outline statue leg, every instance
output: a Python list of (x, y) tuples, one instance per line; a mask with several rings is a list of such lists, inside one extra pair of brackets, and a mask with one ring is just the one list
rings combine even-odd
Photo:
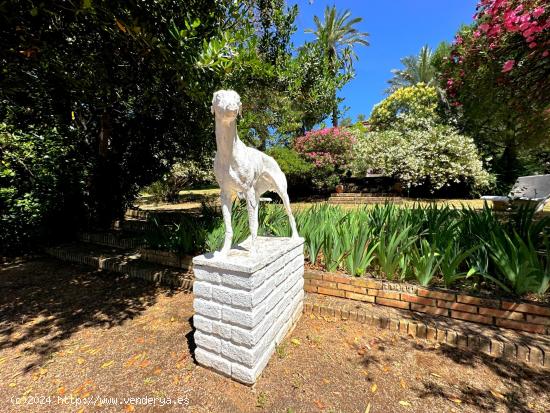
[(231, 210), (232, 206), (231, 201), (231, 195), (230, 191), (221, 191), (220, 197), (222, 210), (222, 214), (225, 228), (225, 234), (224, 243), (222, 248), (221, 253), (225, 255), (230, 250), (232, 242), (233, 234), (231, 219)]
[(256, 241), (258, 229), (258, 224), (259, 198), (256, 193), (253, 187), (247, 191), (246, 197), (247, 201), (247, 208), (249, 223), (249, 227), (251, 236), (250, 249), (251, 254), (256, 254)]

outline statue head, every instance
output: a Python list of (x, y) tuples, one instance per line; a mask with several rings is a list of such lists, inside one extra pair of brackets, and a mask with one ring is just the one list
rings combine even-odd
[(222, 120), (227, 121), (231, 121), (235, 119), (238, 115), (242, 113), (242, 106), (239, 94), (232, 90), (219, 90), (214, 93), (212, 103), (211, 110), (214, 115)]

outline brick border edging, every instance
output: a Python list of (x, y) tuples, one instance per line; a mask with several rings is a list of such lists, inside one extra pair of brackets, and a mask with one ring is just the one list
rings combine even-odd
[(442, 289), (426, 288), (411, 284), (390, 282), (368, 277), (353, 277), (346, 275), (329, 273), (321, 271), (306, 269), (304, 275), (305, 282), (304, 289), (308, 292), (366, 302), (438, 316), (442, 316), (482, 324), (523, 331), (531, 333), (550, 335), (550, 306), (542, 305), (531, 302), (518, 302), (507, 299), (486, 298), (478, 297), (455, 291)]
[(550, 369), (550, 349), (533, 345), (512, 342), (502, 337), (490, 338), (480, 334), (466, 334), (447, 328), (439, 326), (435, 327), (417, 320), (391, 318), (371, 313), (365, 310), (350, 310), (321, 304), (304, 302), (303, 314), (312, 314), (322, 317), (330, 317), (344, 321), (350, 320), (380, 328), (398, 332), (403, 335), (449, 345), (461, 349), (509, 360), (516, 360), (532, 366)]
[(117, 262), (116, 258), (106, 258), (98, 256), (93, 256), (79, 252), (71, 252), (58, 247), (44, 249), (45, 253), (53, 257), (61, 260), (89, 266), (93, 267), (97, 270), (102, 270), (126, 275), (132, 278), (139, 278), (151, 282), (157, 283), (164, 286), (180, 288), (188, 292), (192, 291), (194, 280), (188, 277), (179, 275), (176, 268), (172, 271), (145, 268), (133, 267), (125, 263)]

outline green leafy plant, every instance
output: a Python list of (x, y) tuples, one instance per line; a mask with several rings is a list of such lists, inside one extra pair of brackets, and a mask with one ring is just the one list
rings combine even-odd
[(506, 292), (513, 292), (520, 295), (530, 292), (535, 292), (541, 294), (546, 292), (550, 275), (548, 264), (543, 263), (531, 239), (523, 240), (516, 231), (511, 236), (503, 231), (501, 231), (491, 234), (490, 242), (487, 242), (487, 246), (490, 253), (490, 257), (496, 271), (496, 276), (485, 274), (482, 275), (496, 284)]
[(415, 245), (411, 248), (410, 259), (410, 263), (414, 274), (420, 285), (425, 286), (429, 285), (432, 279), (438, 270), (442, 259), (441, 255), (437, 250), (434, 245), (429, 243), (425, 238), (420, 241), (420, 248)]

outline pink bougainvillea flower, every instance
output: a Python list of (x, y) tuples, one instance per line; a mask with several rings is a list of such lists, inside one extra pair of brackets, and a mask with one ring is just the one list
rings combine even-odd
[(536, 47), (537, 45), (537, 43), (535, 42), (531, 42), (528, 46), (530, 47), (528, 48), (532, 48), (531, 49)]
[(532, 14), (535, 18), (537, 18), (541, 16), (545, 11), (544, 7), (540, 6), (536, 8), (535, 8)]
[(546, 50), (542, 53), (542, 57), (547, 57), (550, 53), (548, 50)]
[(477, 29), (474, 33), (474, 37), (477, 38), (479, 38), (481, 36), (481, 32), (478, 30)]
[(508, 72), (512, 70), (515, 64), (515, 60), (511, 59), (512, 60), (507, 60), (504, 64), (502, 68), (502, 72), (504, 73)]
[(479, 25), (479, 30), (483, 31), (481, 32), (486, 32), (490, 29), (490, 25), (486, 23), (482, 23), (484, 24)]

